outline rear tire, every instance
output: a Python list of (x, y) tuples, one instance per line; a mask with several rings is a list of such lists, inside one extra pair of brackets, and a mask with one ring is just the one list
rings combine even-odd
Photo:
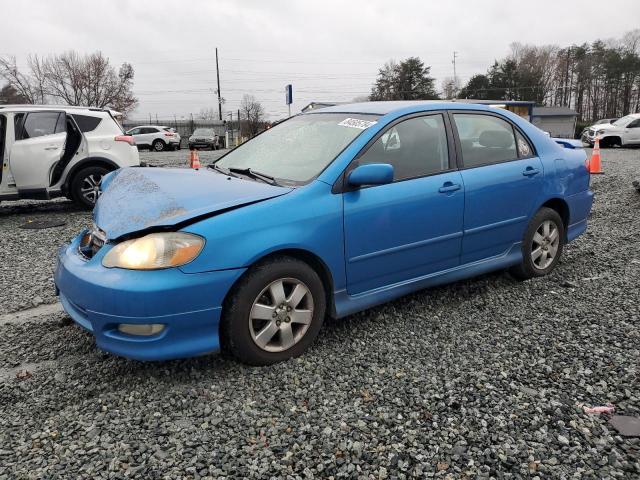
[(559, 214), (551, 208), (543, 207), (532, 218), (525, 233), (522, 244), (522, 263), (510, 269), (510, 273), (519, 280), (524, 280), (547, 275), (555, 268), (560, 259), (565, 241), (565, 230), (563, 221)]
[(161, 140), (157, 139), (153, 141), (152, 146), (151, 148), (155, 151), (157, 152), (161, 152), (165, 150), (166, 148), (166, 144)]
[(101, 166), (91, 166), (80, 170), (74, 176), (70, 184), (70, 195), (75, 202), (86, 209), (93, 209), (96, 201), (99, 195), (99, 187), (103, 176), (110, 171), (106, 168)]
[(316, 272), (306, 264), (293, 258), (283, 256), (269, 259), (252, 267), (234, 288), (224, 305), (220, 330), (222, 347), (242, 362), (254, 366), (268, 365), (296, 357), (304, 353), (318, 335), (323, 322), (326, 310), (325, 290), (322, 281)]

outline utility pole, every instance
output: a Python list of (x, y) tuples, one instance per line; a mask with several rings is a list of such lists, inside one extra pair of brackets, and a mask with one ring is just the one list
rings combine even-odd
[(452, 59), (453, 66), (454, 76), (453, 95), (455, 99), (457, 96), (457, 76), (456, 63), (456, 59), (458, 55), (458, 51), (454, 51), (453, 54), (453, 61)]
[(217, 46), (215, 50), (216, 58), (216, 64), (217, 84), (218, 106), (219, 116), (219, 120), (222, 121), (222, 111), (221, 106), (222, 102), (221, 98), (220, 83), (219, 69), (218, 60), (218, 51)]
[(241, 137), (241, 124), (240, 113), (240, 109), (237, 110), (238, 129), (238, 140), (235, 145), (239, 145)]

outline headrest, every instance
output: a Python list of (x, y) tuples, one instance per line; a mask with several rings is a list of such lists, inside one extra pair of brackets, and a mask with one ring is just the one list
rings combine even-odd
[(503, 130), (489, 130), (481, 133), (479, 140), (480, 145), (485, 147), (496, 148), (505, 148), (511, 146), (513, 142), (513, 134)]

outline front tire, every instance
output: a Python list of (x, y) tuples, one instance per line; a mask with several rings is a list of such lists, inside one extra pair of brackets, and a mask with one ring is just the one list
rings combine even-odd
[(522, 246), (523, 263), (511, 268), (510, 273), (518, 279), (524, 280), (547, 275), (555, 268), (559, 261), (562, 253), (565, 240), (565, 229), (561, 216), (554, 210), (543, 206), (532, 218), (524, 235)]
[(70, 185), (70, 195), (74, 201), (84, 208), (89, 209), (93, 209), (100, 193), (99, 189), (103, 176), (110, 171), (105, 168), (100, 166), (93, 166), (82, 169), (76, 173)]
[(306, 264), (298, 260), (284, 256), (270, 259), (260, 263), (250, 269), (234, 289), (224, 306), (221, 327), (221, 339), (223, 348), (244, 363), (257, 366), (272, 364), (299, 356), (308, 348), (318, 335), (326, 313), (326, 300), (324, 286), (318, 274)]

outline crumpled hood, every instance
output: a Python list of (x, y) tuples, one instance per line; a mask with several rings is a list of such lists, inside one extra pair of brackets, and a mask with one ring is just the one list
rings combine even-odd
[(590, 127), (588, 127), (594, 130), (594, 131), (603, 130), (613, 130), (619, 128), (611, 124), (605, 123), (607, 124), (601, 124), (593, 125)]
[(107, 239), (112, 240), (128, 234), (154, 227), (169, 227), (199, 217), (204, 217), (225, 210), (286, 194), (292, 189), (223, 175), (208, 169), (196, 170), (183, 168), (177, 169), (133, 167), (120, 169), (104, 177), (102, 184), (103, 192), (99, 198), (93, 213), (94, 223), (106, 233)]

